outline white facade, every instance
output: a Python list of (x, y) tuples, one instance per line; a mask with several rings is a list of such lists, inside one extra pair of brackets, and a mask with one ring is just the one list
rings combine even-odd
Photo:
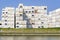
[(19, 4), (19, 5), (16, 9), (12, 7), (7, 7), (2, 9), (2, 20), (0, 22), (0, 28), (47, 28), (60, 27), (60, 8), (56, 10), (49, 12), (49, 15), (47, 15), (47, 6), (24, 6), (23, 4)]
[[(18, 28), (22, 28), (20, 27), (21, 25), (25, 25), (25, 27), (24, 28), (47, 28), (48, 26), (47, 26), (48, 24), (47, 23), (49, 23), (47, 22), (47, 7), (46, 6), (25, 6), (23, 4), (19, 4), (18, 8), (16, 8), (16, 28), (18, 27)], [(23, 22), (22, 24), (21, 22)], [(45, 19), (45, 20), (44, 20)], [(17, 24), (18, 23), (18, 24)], [(21, 24), (20, 23), (21, 23)], [(24, 23), (24, 24), (23, 24)], [(22, 26), (23, 27), (23, 26)]]
[(2, 11), (2, 24), (3, 28), (14, 28), (14, 8), (10, 7), (5, 7), (7, 8), (3, 8)]
[(48, 24), (51, 26), (48, 27), (60, 27), (60, 8), (58, 9), (57, 9), (53, 11), (49, 12), (49, 13), (51, 20), (48, 21), (52, 22)]

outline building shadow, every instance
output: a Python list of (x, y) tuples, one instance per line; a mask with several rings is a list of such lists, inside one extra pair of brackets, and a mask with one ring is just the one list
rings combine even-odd
[(26, 22), (27, 28), (33, 28), (31, 22), (30, 24), (30, 20), (26, 14), (27, 13), (23, 13), (23, 20), (28, 21)]

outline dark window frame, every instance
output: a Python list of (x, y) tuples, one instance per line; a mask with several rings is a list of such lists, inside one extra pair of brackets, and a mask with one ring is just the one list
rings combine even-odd
[(23, 8), (23, 6), (20, 6), (20, 8)]
[(45, 22), (40, 22), (43, 24)]
[(8, 13), (7, 11), (6, 14)]
[(37, 27), (40, 28), (40, 26)]
[(34, 9), (34, 7), (31, 8)]
[(34, 13), (34, 11), (31, 12)]
[(32, 16), (34, 16), (33, 14)]
[(25, 11), (25, 13), (28, 13), (28, 11)]
[(45, 11), (47, 8), (44, 8)]
[(17, 24), (19, 24), (18, 21)]
[(18, 28), (19, 28), (19, 26), (15, 26)]
[(5, 21), (7, 21), (6, 19)]
[(40, 20), (40, 18), (37, 19)]
[(31, 13), (31, 11), (28, 12)]
[(7, 23), (4, 24), (7, 25)]
[(31, 23), (34, 25), (35, 25), (35, 23)]
[(1, 26), (3, 24), (1, 23), (0, 23)]
[(22, 16), (22, 14), (19, 15)]
[(44, 26), (40, 26), (43, 28), (44, 28)]

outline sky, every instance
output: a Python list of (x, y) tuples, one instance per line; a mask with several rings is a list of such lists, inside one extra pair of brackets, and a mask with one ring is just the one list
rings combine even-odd
[[(19, 3), (22, 3), (27, 6), (47, 6), (48, 10), (48, 12), (56, 9), (60, 8), (60, 0), (0, 0), (0, 16), (1, 16), (2, 12), (2, 8), (9, 7), (16, 7), (14, 8), (18, 7)], [(1, 18), (1, 17), (0, 17), (0, 18)]]

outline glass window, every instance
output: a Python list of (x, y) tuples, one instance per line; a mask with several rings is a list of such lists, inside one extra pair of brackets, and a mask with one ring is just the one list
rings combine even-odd
[(19, 26), (16, 27), (19, 28)]
[(5, 21), (7, 21), (6, 19)]
[(43, 24), (45, 22), (40, 22)]
[(22, 16), (22, 14), (19, 15)]
[(23, 14), (25, 14), (24, 12)]
[(6, 14), (8, 13), (7, 11)]
[(34, 9), (34, 7), (31, 8)]
[(18, 21), (17, 24), (19, 24)]
[(34, 16), (33, 14), (32, 16)]
[(19, 7), (22, 8), (22, 6)]
[(33, 25), (35, 24), (33, 23), (32, 23)]
[(4, 24), (7, 25), (7, 23)]
[(40, 20), (40, 18), (37, 19)]
[(34, 11), (31, 12), (34, 13)]
[(0, 25), (2, 25), (1, 22)]
[(31, 11), (28, 12), (31, 13)]
[(27, 10), (26, 13), (28, 12)]
[(46, 8), (43, 9), (46, 10)]
[(44, 26), (40, 26), (43, 28), (44, 28)]
[(40, 26), (37, 27), (40, 28)]

